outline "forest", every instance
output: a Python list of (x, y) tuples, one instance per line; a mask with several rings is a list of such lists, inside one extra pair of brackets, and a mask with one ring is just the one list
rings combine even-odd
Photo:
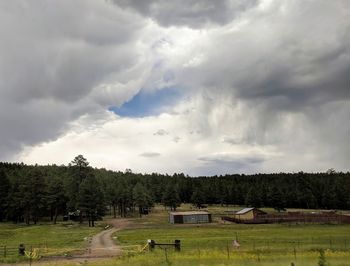
[(128, 169), (124, 172), (93, 168), (84, 156), (78, 154), (68, 166), (62, 165), (28, 165), (21, 163), (0, 163), (0, 221), (11, 221), (15, 223), (35, 224), (42, 219), (50, 219), (53, 223), (57, 222), (58, 217), (70, 215), (76, 217), (79, 222), (89, 221), (89, 226), (94, 226), (94, 222), (107, 214), (115, 216), (126, 217), (137, 213), (141, 216), (158, 202), (173, 211), (182, 203), (191, 203), (198, 209), (210, 204), (255, 206), (259, 207), (272, 207), (279, 211), (285, 208), (330, 209), (350, 209), (350, 173), (330, 171), (323, 173), (279, 173), (247, 175), (243, 174), (231, 174), (216, 176), (204, 176), (192, 177), (179, 173), (168, 175), (155, 173), (149, 174), (134, 173)]

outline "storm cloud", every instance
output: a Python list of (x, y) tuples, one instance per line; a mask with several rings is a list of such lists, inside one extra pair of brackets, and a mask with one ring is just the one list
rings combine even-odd
[(122, 7), (136, 10), (139, 13), (154, 20), (162, 26), (168, 27), (173, 26), (185, 26), (193, 28), (199, 28), (225, 24), (231, 21), (247, 10), (253, 7), (257, 4), (258, 0), (221, 0), (217, 1), (205, 0), (200, 1), (194, 0), (183, 0), (177, 1), (155, 0), (146, 1), (132, 0), (114, 0), (114, 3)]
[(143, 27), (141, 18), (135, 19), (135, 15), (126, 14), (113, 5), (89, 1), (77, 1), (73, 4), (69, 1), (38, 1), (34, 2), (18, 1), (0, 2), (0, 33), (2, 41), (0, 43), (0, 118), (1, 124), (0, 139), (1, 159), (7, 158), (12, 154), (20, 150), (23, 145), (32, 145), (45, 141), (56, 138), (66, 130), (70, 122), (87, 113), (92, 113), (110, 103), (119, 104), (131, 97), (140, 89), (139, 80), (149, 70), (146, 53), (140, 56), (144, 49), (137, 39), (139, 32)]
[(238, 172), (302, 171), (322, 171), (332, 167), (338, 170), (348, 171), (350, 125), (346, 122), (350, 114), (350, 4), (346, 0), (326, 1), (271, 0), (173, 1), (153, 0), (147, 1), (63, 1), (10, 1), (0, 3), (0, 121), (0, 160), (21, 160), (31, 163), (66, 163), (66, 155), (61, 149), (62, 144), (69, 148), (69, 156), (84, 154), (93, 159), (92, 165), (117, 169), (128, 168), (138, 171), (184, 172), (194, 174)]

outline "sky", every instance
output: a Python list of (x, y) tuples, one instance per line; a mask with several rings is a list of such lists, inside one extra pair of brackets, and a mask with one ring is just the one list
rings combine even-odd
[(192, 176), (240, 173), (300, 172), (322, 172), (333, 167), (337, 171), (349, 171), (350, 143), (350, 3), (346, 0), (321, 1), (317, 0), (182, 0), (175, 1), (159, 0), (74, 0), (0, 1), (0, 161), (66, 165), (78, 154), (84, 155), (92, 166), (123, 171), (128, 168), (134, 172), (147, 173), (184, 173)]

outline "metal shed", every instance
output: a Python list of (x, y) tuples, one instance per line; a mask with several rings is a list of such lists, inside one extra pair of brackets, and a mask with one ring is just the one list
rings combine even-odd
[(212, 221), (211, 218), (211, 214), (205, 211), (189, 211), (187, 212), (170, 212), (169, 215), (169, 222), (173, 224), (177, 223), (182, 224), (205, 223), (209, 223)]

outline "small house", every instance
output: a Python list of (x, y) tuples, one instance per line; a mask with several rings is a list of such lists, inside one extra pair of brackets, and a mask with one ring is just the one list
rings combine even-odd
[(267, 213), (263, 211), (254, 207), (250, 207), (252, 208), (245, 208), (235, 213), (235, 219), (244, 220), (250, 220), (257, 219), (259, 215), (263, 215)]
[(206, 223), (211, 223), (212, 219), (211, 218), (211, 214), (205, 211), (189, 211), (185, 212), (170, 212), (169, 215), (169, 222), (173, 224), (187, 224)]

